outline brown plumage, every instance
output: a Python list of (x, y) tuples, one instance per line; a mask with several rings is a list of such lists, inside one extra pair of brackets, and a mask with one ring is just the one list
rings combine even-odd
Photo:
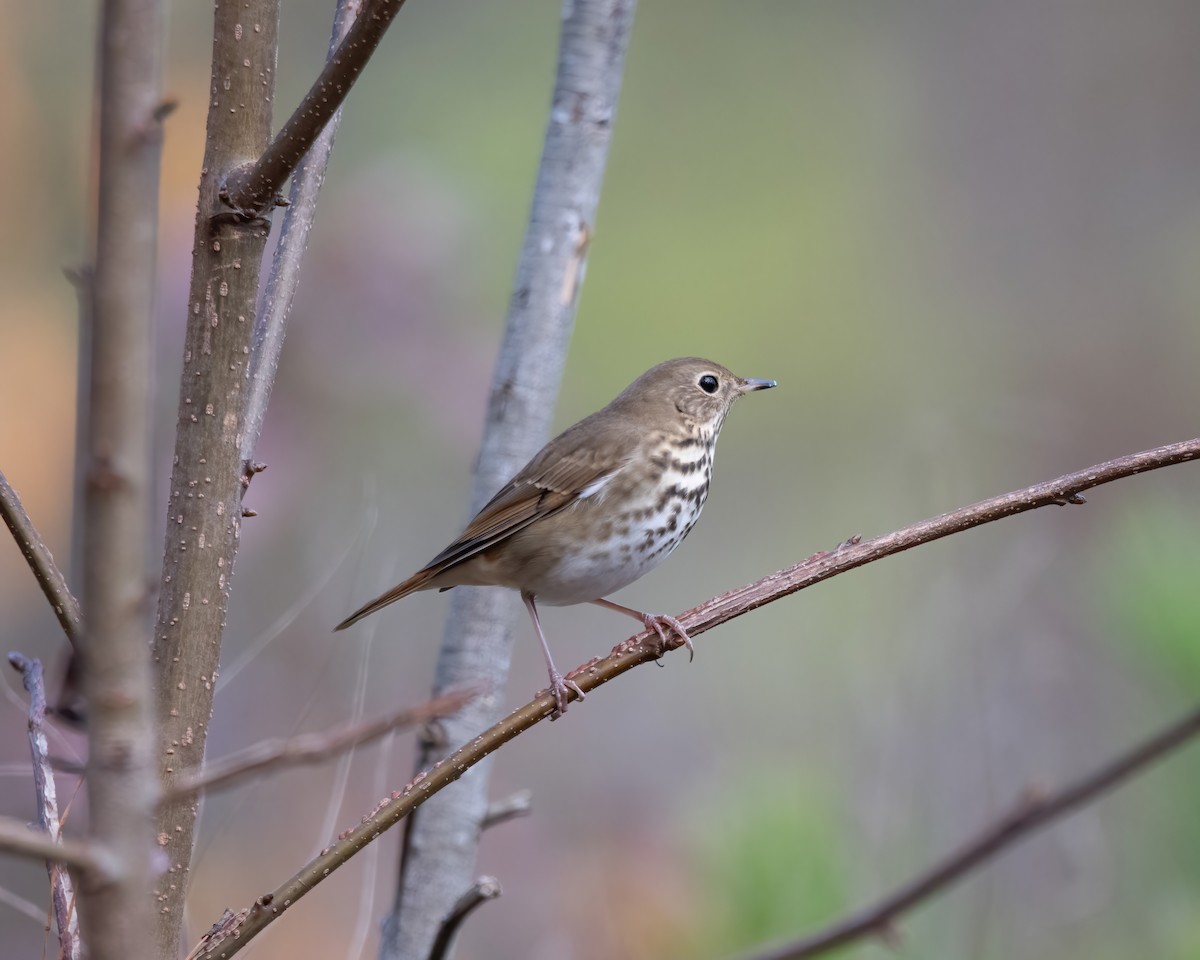
[(556, 672), (538, 618), (535, 598), (557, 606), (591, 601), (636, 618), (665, 637), (663, 625), (671, 627), (691, 647), (685, 631), (675, 618), (641, 613), (602, 598), (642, 576), (675, 548), (695, 523), (707, 496), (716, 438), (733, 401), (745, 393), (774, 386), (774, 381), (742, 379), (716, 363), (698, 358), (685, 358), (661, 363), (637, 379), (605, 408), (582, 420), (552, 440), (486, 504), (455, 540), (413, 576), (362, 607), (337, 626), (338, 631), (415, 591), (464, 585), (500, 585), (520, 591), (542, 642), (558, 714), (565, 712), (569, 689), (582, 699), (582, 690)]

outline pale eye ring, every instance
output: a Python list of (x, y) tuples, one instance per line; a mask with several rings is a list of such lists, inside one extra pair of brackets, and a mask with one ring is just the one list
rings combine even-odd
[(698, 383), (699, 387), (705, 392), (709, 394), (714, 394), (717, 390), (719, 385), (716, 377), (711, 374), (704, 374), (699, 378)]

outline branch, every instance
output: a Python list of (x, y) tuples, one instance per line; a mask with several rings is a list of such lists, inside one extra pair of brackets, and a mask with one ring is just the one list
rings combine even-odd
[[(471, 512), (478, 510), (546, 441), (573, 327), (616, 116), (626, 54), (636, 8), (635, 0), (575, 0), (564, 7), (554, 88), (535, 189), (489, 399), (483, 439), (473, 480)], [(488, 805), (486, 765), (457, 791), (427, 809), (409, 825), (402, 844), (400, 878), (392, 913), (384, 922), (380, 960), (405, 960), (427, 956), (442, 918), (474, 877), (478, 833)], [(437, 668), (434, 691), (508, 676), (516, 598), (507, 591), (467, 589), (453, 591)], [(442, 723), (452, 749), (498, 718), (498, 697), (485, 697)], [(419, 757), (418, 769), (430, 766), (445, 755), (445, 748), (426, 746)]]
[(221, 199), (236, 211), (249, 214), (260, 214), (269, 209), (283, 183), (296, 168), (341, 105), (403, 4), (405, 0), (365, 0), (364, 7), (309, 91), (265, 151), (251, 164), (230, 172), (221, 191)]
[(103, 882), (86, 873), (79, 882), (80, 921), (91, 960), (146, 960), (155, 955), (146, 931), (152, 927), (153, 816), (157, 793), (154, 765), (153, 687), (148, 656), (150, 631), (147, 578), (152, 509), (151, 372), (156, 280), (158, 191), (162, 133), (162, 60), (165, 36), (165, 0), (107, 0), (102, 6), (99, 52), (99, 168), (96, 222), (92, 345), (83, 545), (83, 609), (86, 613), (86, 639), (82, 645), (83, 691), (88, 711), (88, 788), (91, 836), (115, 857), (120, 871)]
[(77, 840), (63, 837), (55, 838), (31, 828), (21, 819), (10, 817), (0, 817), (0, 851), (27, 858), (76, 867), (85, 872), (91, 877), (101, 881), (111, 881), (121, 876), (121, 866), (110, 856), (105, 856), (101, 848), (91, 841)]
[(1030, 834), (1095, 799), (1132, 778), (1200, 734), (1200, 710), (1196, 710), (1100, 769), (1053, 794), (1030, 793), (1010, 812), (945, 860), (910, 881), (872, 907), (837, 922), (821, 932), (796, 942), (747, 956), (744, 960), (798, 960), (837, 950), (872, 935), (890, 936), (896, 920)]
[[(165, 791), (179, 774), (201, 766), (206, 745), (220, 651), (240, 533), (245, 474), (240, 441), (245, 425), (249, 370), (260, 275), (269, 226), (265, 220), (233, 214), (218, 198), (219, 185), (230, 170), (261, 155), (269, 141), (275, 91), (279, 0), (223, 0), (215, 5), (211, 82), (205, 151), (201, 172), (162, 569), (152, 649), (157, 676), (160, 780)], [(159, 805), (157, 830), (171, 872), (156, 899), (153, 944), (157, 957), (177, 957), (192, 860), (197, 803), (183, 801)]]
[[(48, 744), (44, 730), (46, 701), (41, 661), (26, 658), (18, 653), (9, 653), (9, 662), (22, 676), (23, 686), (29, 695), (28, 728), (34, 784), (40, 826), (47, 839), (61, 845), (62, 837), (54, 774), (49, 758)], [(74, 909), (75, 896), (70, 875), (58, 865), (54, 858), (47, 858), (47, 864), (54, 912), (60, 947), (59, 960), (76, 960), (80, 955), (80, 939), (77, 916)]]
[[(1130, 455), (969, 506), (867, 542), (854, 539), (831, 553), (819, 553), (791, 567), (709, 601), (680, 616), (692, 639), (717, 625), (830, 577), (944, 536), (1042, 506), (1083, 502), (1079, 492), (1132, 475), (1200, 458), (1199, 438)], [(242, 912), (227, 936), (201, 955), (208, 960), (227, 960), (294, 903), (379, 836), (500, 747), (550, 715), (556, 706), (548, 690), (465, 744), (433, 768), (418, 774), (404, 789), (383, 802), (282, 885)], [(586, 693), (640, 665), (658, 660), (667, 647), (674, 650), (683, 644), (676, 638), (667, 646), (653, 631), (644, 631), (617, 645), (607, 657), (591, 661), (569, 674)]]
[(360, 723), (346, 725), (326, 732), (305, 734), (287, 739), (267, 740), (251, 746), (219, 761), (207, 764), (201, 770), (179, 776), (164, 797), (164, 802), (181, 800), (201, 792), (209, 793), (232, 786), (236, 782), (267, 771), (301, 765), (318, 763), (351, 748), (377, 739), (394, 730), (412, 726), (453, 712), (478, 695), (479, 689), (446, 694), (416, 707), (392, 712)]
[(0, 513), (26, 559), (34, 575), (72, 646), (77, 646), (80, 630), (81, 618), (79, 604), (68, 588), (65, 578), (56, 565), (52, 555), (24, 509), (18, 495), (0, 471)]
[[(258, 443), (279, 362), (291, 307), (299, 282), (300, 270), (316, 211), (318, 194), (323, 183), (343, 109), (338, 105), (295, 171), (291, 183), (287, 205), (282, 216), (279, 236), (264, 293), (261, 315), (256, 322), (253, 336), (250, 389), (241, 441), (242, 460), (249, 463)], [(363, 0), (338, 0), (326, 62), (331, 63), (361, 9)]]
[(447, 916), (443, 920), (439, 928), (429, 955), (428, 960), (445, 960), (460, 928), (468, 916), (481, 905), (502, 895), (502, 889), (497, 879), (491, 876), (482, 876), (458, 899)]
[(480, 825), (481, 831), (490, 829), (514, 819), (530, 815), (532, 811), (532, 791), (525, 789), (516, 792), (504, 799), (491, 804), (487, 809)]
[(693, 637), (736, 617), (836, 575), (932, 541), (988, 523), (1042, 507), (1084, 503), (1083, 491), (1144, 472), (1193, 460), (1200, 456), (1200, 437), (1117, 458), (1071, 474), (979, 502), (865, 542), (856, 537), (829, 553), (820, 553), (754, 583), (715, 598), (681, 615), (680, 619)]

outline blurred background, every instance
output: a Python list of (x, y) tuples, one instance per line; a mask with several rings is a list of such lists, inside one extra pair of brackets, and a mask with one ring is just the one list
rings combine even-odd
[[(696, 353), (781, 386), (739, 405), (726, 429), (705, 519), (671, 562), (618, 596), (628, 604), (675, 613), (860, 533), (868, 536), (1073, 469), (1197, 433), (1200, 282), (1200, 7), (1191, 0), (716, 2), (644, 3), (635, 26), (611, 161), (556, 423), (562, 427), (600, 406), (650, 364)], [(1093, 491), (1086, 507), (1039, 511), (941, 542), (810, 589), (702, 637), (694, 664), (677, 654), (599, 691), (561, 723), (542, 725), (498, 755), (493, 794), (532, 788), (535, 814), (486, 834), (479, 863), (506, 891), (467, 922), (460, 957), (715, 958), (808, 931), (888, 891), (1009, 809), (1030, 786), (1059, 787), (1191, 707), (1200, 677), (1200, 474), (1184, 465)], [(553, 72), (560, 6), (556, 0), (412, 0), (351, 97), (325, 190), (259, 458), (271, 466), (252, 486), (229, 619), (209, 755), (420, 700), (428, 691), (446, 598), (421, 594), (335, 639), (329, 629), (349, 611), (428, 560), (461, 527), (487, 390), (539, 154)], [(0, 1), (0, 180), (8, 185), (0, 244), (0, 463), (60, 561), (70, 569), (77, 314), (62, 268), (87, 260), (95, 4)], [(1200, 750), (1194, 749), (1013, 851), (903, 922), (904, 955), (931, 958), (1191, 958), (1200, 955)], [(191, 905), (192, 938), (281, 880), (412, 772), (410, 736), (342, 764), (278, 775), (211, 799), (204, 810)], [(161, 320), (158, 354), (159, 485), (165, 505), (211, 47), (209, 4), (173, 4), (167, 90), (181, 105), (168, 122), (161, 196)], [(372, 957), (394, 886), (397, 830), (302, 902), (251, 949), (256, 957)], [(0, 613), (5, 646), (56, 663), (65, 643), (14, 543), (0, 536)], [(10, 957), (40, 955), (48, 893), (41, 866), (0, 859), (0, 939)], [(278, 124), (315, 74), (326, 47), (330, 3), (290, 0), (284, 5)], [(19, 679), (9, 672), (0, 711), (0, 811), (34, 817)], [(629, 626), (597, 608), (549, 609), (543, 619), (563, 667), (609, 651)], [(520, 622), (508, 703), (523, 703), (545, 680), (531, 630)], [(54, 737), (56, 753), (77, 755), (78, 736)], [(847, 956), (892, 956), (872, 943)]]

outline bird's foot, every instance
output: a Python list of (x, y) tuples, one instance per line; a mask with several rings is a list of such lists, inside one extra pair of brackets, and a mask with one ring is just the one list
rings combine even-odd
[(689, 652), (689, 660), (694, 659), (694, 647), (692, 641), (681, 622), (675, 617), (662, 614), (646, 614), (641, 615), (646, 628), (654, 630), (662, 642), (664, 649), (671, 649), (672, 645), (668, 639), (664, 627), (669, 628), (675, 632)]
[(550, 684), (549, 690), (555, 699), (555, 708), (551, 714), (551, 720), (556, 720), (566, 712), (569, 699), (569, 693), (574, 692), (580, 702), (586, 698), (583, 691), (575, 681), (564, 677), (556, 671), (552, 670), (549, 674)]

